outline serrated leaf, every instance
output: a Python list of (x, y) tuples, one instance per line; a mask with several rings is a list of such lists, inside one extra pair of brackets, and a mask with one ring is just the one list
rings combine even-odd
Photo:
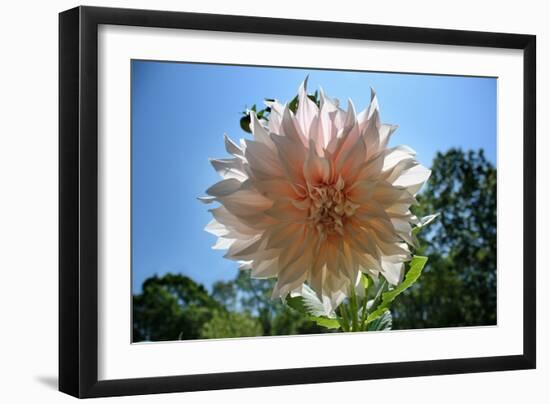
[(414, 256), (409, 264), (409, 269), (402, 283), (401, 283), (391, 290), (382, 294), (382, 300), (378, 307), (373, 312), (368, 315), (366, 322), (368, 324), (380, 317), (387, 311), (389, 310), (389, 306), (396, 297), (415, 283), (420, 276), (425, 265), (428, 260), (428, 257), (420, 256)]
[(325, 317), (317, 316), (310, 316), (309, 319), (315, 322), (319, 325), (329, 329), (338, 329), (340, 328), (340, 324), (338, 320)]
[(318, 298), (316, 292), (306, 284), (304, 284), (299, 295), (297, 295), (286, 298), (285, 303), (296, 311), (315, 317), (325, 316), (333, 318), (335, 314), (331, 312), (329, 307), (325, 306), (323, 302)]
[(392, 316), (390, 311), (386, 310), (382, 315), (367, 325), (367, 330), (370, 331), (378, 331), (391, 330), (392, 326)]
[(307, 310), (303, 302), (303, 298), (300, 296), (296, 296), (292, 297), (288, 297), (282, 301), (286, 304), (286, 305), (299, 312), (303, 314), (307, 314)]
[(329, 308), (325, 306), (323, 302), (319, 299), (315, 291), (306, 284), (304, 284), (302, 288), (301, 295), (303, 299), (303, 303), (308, 313), (313, 316), (325, 316), (332, 317), (331, 313), (329, 312)]

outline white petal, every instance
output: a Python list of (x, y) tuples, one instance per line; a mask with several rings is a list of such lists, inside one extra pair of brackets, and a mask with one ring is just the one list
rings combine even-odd
[(267, 260), (260, 261), (259, 263), (254, 262), (252, 265), (251, 275), (256, 278), (270, 278), (276, 276), (279, 270), (278, 265), (278, 258), (276, 257), (271, 259)]
[(415, 151), (406, 146), (401, 145), (387, 151), (385, 155), (383, 168), (382, 169), (383, 171), (387, 171), (395, 167), (399, 163), (404, 160), (410, 160), (414, 159)]
[(271, 137), (277, 147), (279, 160), (282, 164), (285, 173), (292, 183), (305, 185), (305, 181), (303, 171), (303, 165), (305, 158), (307, 152), (299, 140), (293, 139), (286, 136), (271, 135)]
[(271, 217), (276, 219), (282, 223), (305, 223), (308, 216), (308, 212), (295, 206), (292, 202), (283, 200), (279, 200), (274, 203), (269, 209), (265, 210), (265, 214)]
[(303, 169), (304, 175), (310, 185), (317, 185), (321, 183), (328, 183), (331, 173), (331, 167), (330, 160), (326, 158), (318, 156), (312, 140), (310, 138), (310, 146), (307, 155), (307, 157), (303, 165)]
[(360, 128), (362, 135), (366, 148), (366, 159), (368, 160), (374, 158), (380, 151), (380, 135), (379, 130), (374, 120), (371, 119), (362, 124), (362, 127)]
[(398, 126), (396, 125), (381, 124), (379, 128), (379, 147), (387, 147), (387, 145), (392, 134), (397, 130)]
[(267, 240), (266, 248), (282, 248), (287, 247), (295, 241), (299, 237), (301, 237), (301, 232), (303, 232), (303, 226), (298, 224), (282, 224), (266, 230), (265, 236)]
[(403, 203), (414, 204), (416, 201), (413, 195), (404, 188), (395, 186), (384, 181), (379, 181), (377, 186), (375, 188), (372, 197), (378, 202), (386, 205), (399, 203)]
[(197, 197), (198, 200), (202, 202), (202, 203), (209, 204), (216, 201), (216, 198), (212, 196), (203, 196), (201, 197)]
[(339, 109), (337, 100), (333, 100), (326, 96), (322, 88), (320, 90), (320, 109), (318, 117), (318, 130), (321, 134), (317, 136), (323, 140), (323, 146), (332, 152), (333, 149), (328, 148), (329, 143), (336, 140), (336, 137), (338, 128), (342, 128), (345, 115)]
[(227, 235), (228, 231), (228, 230), (223, 224), (219, 223), (216, 219), (212, 219), (207, 225), (205, 228), (206, 231), (210, 233), (219, 237), (221, 237)]
[(241, 188), (241, 182), (233, 178), (229, 178), (231, 179), (226, 179), (218, 182), (206, 190), (206, 193), (211, 196), (217, 197), (229, 195), (235, 192)]
[(410, 245), (415, 246), (416, 244), (412, 236), (412, 228), (409, 221), (403, 219), (395, 218), (390, 219), (397, 233), (401, 236), (403, 240), (410, 244)]
[(239, 261), (240, 265), (239, 266), (239, 270), (250, 270), (252, 269), (252, 265), (253, 261), (249, 260), (250, 261)]
[(387, 281), (392, 285), (396, 285), (402, 281), (404, 273), (404, 263), (396, 263), (388, 261), (389, 260), (382, 259), (381, 263), (383, 270), (382, 274)]
[(282, 119), (285, 106), (280, 103), (276, 101), (268, 101), (264, 103), (271, 108), (271, 112), (269, 118), (268, 127), (269, 131), (273, 133), (280, 134), (281, 126)]
[(386, 181), (393, 184), (403, 173), (419, 164), (413, 159), (403, 159), (392, 168), (383, 173), (381, 173), (381, 177)]
[(218, 197), (218, 199), (227, 209), (231, 213), (239, 217), (252, 216), (256, 215), (261, 212), (264, 212), (272, 206), (273, 202), (269, 199), (254, 190), (246, 189), (241, 189), (233, 193), (223, 196)]
[(267, 178), (274, 177), (279, 177), (283, 176), (284, 172), (276, 153), (263, 143), (256, 141), (245, 140), (246, 146), (245, 156), (252, 173), (261, 177), (263, 176), (267, 176)]
[(309, 136), (310, 130), (313, 121), (319, 111), (317, 106), (307, 95), (307, 77), (301, 85), (298, 91), (298, 95), (299, 99), (298, 106), (296, 113), (296, 118), (299, 126), (302, 132), (307, 139)]
[(241, 159), (233, 158), (231, 159), (210, 159), (210, 162), (214, 168), (222, 178), (227, 179), (236, 179), (240, 181), (244, 181), (248, 178), (243, 169), (243, 163)]
[(273, 293), (276, 297), (284, 297), (292, 290), (294, 290), (305, 281), (309, 269), (308, 264), (312, 259), (311, 253), (307, 252), (298, 256), (297, 259), (292, 261), (278, 273), (278, 280)]
[(260, 234), (246, 240), (236, 240), (232, 243), (224, 257), (229, 258), (235, 260), (249, 259), (253, 259), (254, 253), (258, 251), (263, 241)]
[(366, 204), (371, 198), (378, 185), (378, 182), (374, 181), (363, 180), (355, 182), (347, 191), (347, 196), (354, 202), (361, 204)]
[(217, 240), (217, 241), (213, 247), (212, 245), (212, 249), (221, 250), (230, 248), (233, 243), (236, 240), (234, 239), (228, 239), (221, 237), (220, 236)]
[(393, 182), (393, 185), (406, 187), (410, 193), (414, 195), (418, 192), (421, 187), (428, 179), (431, 174), (431, 170), (428, 169), (423, 166), (418, 164), (407, 170), (401, 173), (399, 177)]
[(243, 154), (243, 150), (226, 135), (228, 134), (224, 134), (224, 139), (226, 151), (231, 154), (238, 156), (242, 156)]
[(284, 135), (284, 137), (289, 139), (296, 143), (300, 143), (304, 146), (308, 144), (308, 140), (306, 139), (305, 135), (300, 128), (296, 119), (294, 115), (287, 104), (283, 113), (283, 116), (281, 124), (281, 128), (282, 130), (281, 135)]
[(257, 118), (256, 114), (253, 110), (250, 114), (251, 121), (250, 126), (252, 132), (254, 136), (255, 140), (264, 144), (271, 149), (274, 150), (275, 147), (269, 136), (269, 133), (259, 121)]
[(376, 94), (373, 88), (371, 88), (371, 101), (367, 111), (367, 119), (369, 119), (373, 118), (373, 115), (379, 111), (379, 105), (378, 100), (376, 96)]

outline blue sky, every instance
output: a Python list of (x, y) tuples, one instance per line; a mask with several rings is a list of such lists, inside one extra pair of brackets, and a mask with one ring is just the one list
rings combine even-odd
[(224, 252), (210, 249), (216, 238), (203, 230), (210, 219), (209, 207), (195, 199), (219, 178), (207, 159), (228, 157), (224, 149), (223, 134), (227, 133), (234, 140), (249, 136), (240, 129), (239, 122), (241, 111), (255, 103), (261, 105), (264, 98), (275, 98), (284, 103), (293, 98), (301, 82), (309, 75), (308, 90), (312, 92), (322, 86), (328, 96), (339, 99), (345, 105), (348, 98), (352, 99), (357, 110), (363, 110), (369, 103), (371, 86), (377, 93), (383, 122), (399, 125), (390, 145), (405, 144), (416, 150), (418, 161), (429, 167), (436, 152), (455, 147), (466, 149), (484, 149), (488, 159), (496, 164), (496, 79), (466, 77), (317, 70), (138, 61), (132, 61), (132, 228), (133, 293), (139, 292), (143, 281), (154, 274), (161, 275), (166, 272), (183, 273), (210, 289), (212, 282), (234, 278), (237, 272), (235, 263), (223, 258)]

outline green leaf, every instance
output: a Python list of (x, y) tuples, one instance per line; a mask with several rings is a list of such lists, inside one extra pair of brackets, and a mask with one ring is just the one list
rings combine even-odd
[(361, 284), (365, 290), (367, 290), (369, 286), (369, 281), (368, 276), (363, 273), (362, 272), (360, 280)]
[(327, 309), (323, 303), (318, 297), (315, 291), (306, 284), (304, 284), (302, 288), (301, 295), (303, 299), (303, 303), (308, 313), (313, 316), (327, 316), (332, 318), (335, 317), (334, 313), (328, 313)]
[(250, 117), (247, 113), (247, 115), (242, 117), (240, 120), (240, 127), (246, 132), (251, 133), (250, 125), (251, 121)]
[(295, 96), (292, 100), (288, 105), (289, 109), (294, 113), (296, 113), (298, 106), (298, 96)]
[(319, 106), (319, 102), (317, 98), (317, 95), (315, 94), (310, 94), (309, 93), (308, 98), (318, 106)]
[(428, 257), (420, 256), (414, 256), (409, 264), (409, 269), (402, 283), (401, 283), (395, 288), (382, 294), (382, 300), (378, 307), (373, 312), (368, 315), (366, 322), (368, 324), (380, 317), (387, 311), (389, 310), (389, 306), (396, 297), (415, 283), (420, 276), (425, 265), (428, 260)]
[(286, 304), (295, 310), (302, 313), (308, 314), (315, 317), (322, 316), (326, 316), (331, 318), (335, 318), (335, 314), (327, 312), (327, 309), (320, 299), (317, 296), (316, 292), (312, 289), (305, 283), (302, 288), (301, 294), (299, 296), (289, 297), (285, 300)]
[(378, 331), (391, 330), (392, 326), (392, 315), (390, 311), (386, 310), (382, 315), (370, 323), (368, 324), (367, 329), (369, 331)]
[(288, 306), (300, 313), (307, 314), (307, 310), (304, 304), (303, 298), (300, 296), (297, 296), (293, 297), (287, 297), (283, 302)]
[(329, 329), (338, 329), (340, 328), (340, 324), (338, 320), (320, 316), (310, 316), (309, 319), (317, 323), (317, 325), (322, 326)]

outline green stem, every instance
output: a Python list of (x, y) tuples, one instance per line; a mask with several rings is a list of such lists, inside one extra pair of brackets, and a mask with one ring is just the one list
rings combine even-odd
[(349, 320), (346, 307), (344, 303), (342, 303), (339, 308), (340, 313), (342, 318), (342, 324), (341, 324), (344, 331), (349, 331)]
[(366, 329), (366, 325), (365, 324), (367, 316), (367, 312), (366, 308), (368, 299), (366, 292), (365, 291), (365, 295), (362, 301), (362, 310), (360, 327), (361, 331), (365, 331)]
[(387, 283), (385, 279), (380, 283), (380, 284), (375, 297), (373, 301), (373, 303), (371, 307), (371, 310), (373, 310), (376, 308), (376, 304), (380, 297)]
[(354, 287), (351, 288), (350, 299), (350, 306), (352, 326), (352, 331), (359, 331), (358, 318), (358, 309), (357, 298)]

